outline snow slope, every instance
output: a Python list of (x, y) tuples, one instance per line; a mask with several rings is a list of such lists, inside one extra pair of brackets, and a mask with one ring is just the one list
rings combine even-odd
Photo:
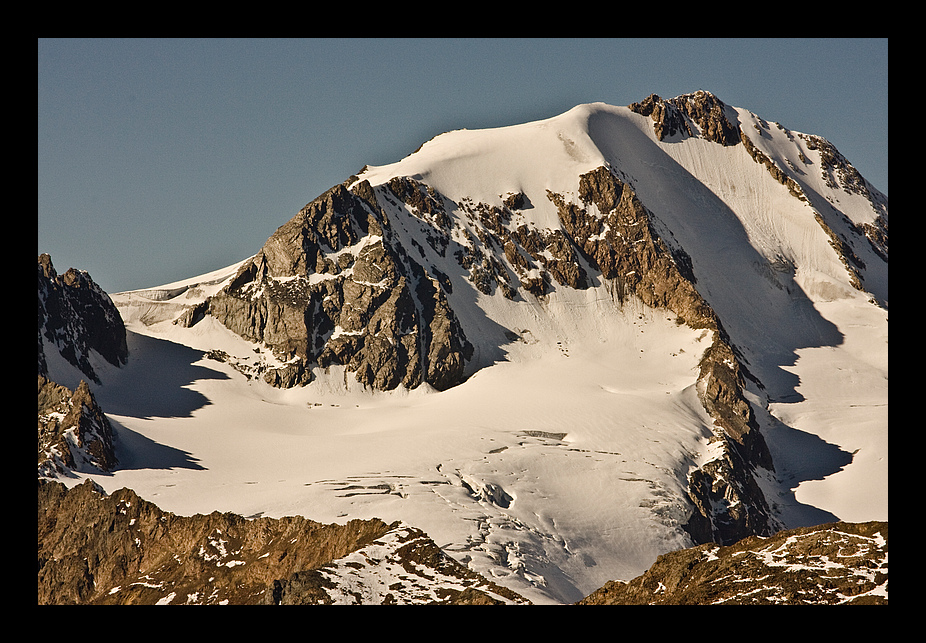
[[(692, 510), (686, 498), (687, 474), (710, 456), (710, 421), (696, 395), (697, 364), (712, 335), (675, 324), (675, 316), (633, 300), (617, 305), (591, 269), (595, 287), (582, 291), (559, 287), (543, 299), (510, 300), (477, 292), (457, 267), (450, 302), (477, 351), (468, 381), (440, 394), (426, 386), (380, 394), (358, 389), (337, 367), (302, 389), (277, 390), (207, 355), (216, 348), (241, 360), (268, 358), (264, 350), (237, 337), (209, 317), (189, 329), (171, 323), (185, 307), (206, 298), (235, 274), (235, 266), (165, 287), (112, 295), (129, 328), (130, 362), (121, 369), (100, 365), (102, 384), (93, 391), (116, 429), (121, 468), (112, 475), (89, 475), (109, 491), (126, 486), (166, 510), (186, 515), (216, 510), (274, 517), (299, 514), (325, 523), (372, 516), (420, 527), (457, 560), (537, 603), (573, 603), (612, 579), (628, 580), (644, 572), (659, 554), (692, 544), (682, 528)], [(530, 203), (511, 224), (558, 229), (557, 211), (545, 191), (575, 196), (579, 174), (607, 164), (628, 182), (655, 217), (663, 238), (691, 253), (699, 290), (719, 314), (735, 344), (744, 349), (750, 369), (767, 388), (750, 392), (777, 469), (762, 485), (786, 526), (842, 520), (887, 520), (887, 313), (854, 288), (806, 203), (797, 200), (739, 145), (728, 149), (701, 139), (657, 142), (649, 119), (621, 108), (592, 103), (544, 121), (490, 130), (448, 132), (393, 165), (366, 168), (359, 178), (378, 186), (395, 176), (411, 176), (449, 197), (499, 205), (508, 194), (522, 192)], [(763, 150), (793, 155), (794, 140), (772, 127)], [(398, 234), (415, 239), (418, 222), (394, 213)], [(77, 376), (56, 361), (52, 378), (66, 385)], [(855, 202), (848, 215), (859, 221), (869, 214)], [(753, 124), (752, 114), (734, 109), (739, 122)]]

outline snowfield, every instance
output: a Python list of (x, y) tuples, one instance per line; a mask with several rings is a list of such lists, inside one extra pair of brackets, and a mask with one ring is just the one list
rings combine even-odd
[[(645, 571), (659, 554), (693, 544), (681, 527), (690, 518), (686, 475), (710, 457), (711, 420), (697, 398), (698, 363), (713, 334), (676, 324), (674, 314), (630, 300), (617, 304), (591, 268), (597, 286), (582, 292), (560, 287), (545, 298), (513, 301), (477, 292), (458, 269), (450, 301), (476, 351), (466, 382), (442, 393), (427, 386), (378, 394), (363, 389), (336, 367), (303, 388), (280, 390), (245, 375), (211, 351), (221, 350), (242, 364), (275, 358), (208, 318), (188, 329), (171, 323), (184, 309), (214, 293), (236, 273), (238, 265), (163, 287), (111, 295), (127, 323), (130, 358), (123, 368), (94, 363), (103, 383), (92, 390), (115, 428), (120, 468), (111, 475), (81, 474), (68, 485), (90, 476), (109, 492), (127, 486), (165, 510), (184, 515), (220, 510), (251, 516), (301, 515), (324, 523), (374, 517), (419, 527), (455, 559), (536, 603), (573, 603), (611, 580), (629, 580)], [(544, 121), (491, 130), (448, 132), (396, 164), (369, 168), (359, 176), (376, 186), (395, 176), (411, 176), (447, 196), (500, 205), (506, 194), (523, 192), (530, 201), (527, 224), (542, 228), (560, 227), (545, 190), (575, 196), (578, 175), (605, 164), (619, 171), (657, 220), (662, 237), (690, 253), (700, 292), (714, 308), (765, 389), (749, 392), (777, 468), (761, 483), (785, 527), (841, 521), (887, 520), (887, 312), (850, 285), (848, 275), (810, 211), (748, 155), (743, 145), (726, 148), (701, 139), (656, 142), (651, 120), (622, 108), (593, 103)], [(771, 126), (761, 142), (769, 156), (817, 158), (791, 132)], [(49, 357), (52, 380), (73, 388), (81, 377), (77, 370)], [(855, 195), (844, 195), (844, 213), (858, 224), (871, 215)], [(744, 128), (754, 128), (755, 115), (734, 109)], [(874, 293), (887, 300), (886, 266)], [(833, 192), (819, 181), (820, 194)], [(400, 234), (419, 234), (411, 225)]]

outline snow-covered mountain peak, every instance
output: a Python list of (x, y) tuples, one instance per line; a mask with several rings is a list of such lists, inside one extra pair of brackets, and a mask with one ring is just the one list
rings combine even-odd
[(588, 134), (588, 116), (597, 109), (608, 108), (603, 103), (578, 106), (558, 116), (530, 123), (480, 130), (454, 130), (434, 137), (409, 156), (395, 163), (383, 166), (368, 166), (357, 177), (377, 186), (397, 176), (410, 177), (432, 187), (454, 201), (464, 197), (492, 205), (501, 205), (505, 195), (521, 193), (529, 195), (532, 203), (544, 203), (546, 189), (560, 192), (574, 189), (575, 177), (603, 164), (604, 158)]
[[(203, 460), (180, 476), (203, 493), (175, 491), (138, 465), (129, 484), (157, 491), (172, 511), (231, 509), (244, 515), (298, 513), (322, 520), (373, 515), (422, 528), (455, 557), (533, 599), (567, 602), (613, 578), (631, 579), (662, 553), (694, 541), (728, 540), (825, 519), (851, 519), (864, 488), (866, 519), (887, 517), (874, 509), (886, 496), (887, 205), (824, 140), (788, 131), (704, 91), (666, 100), (654, 95), (625, 107), (590, 102), (545, 120), (490, 129), (447, 131), (391, 165), (370, 166), (314, 199), (275, 231), (252, 257), (212, 275), (113, 297), (130, 331), (131, 362), (100, 389), (100, 403), (128, 429), (180, 450), (174, 461)], [(841, 474), (838, 500), (813, 485)]]

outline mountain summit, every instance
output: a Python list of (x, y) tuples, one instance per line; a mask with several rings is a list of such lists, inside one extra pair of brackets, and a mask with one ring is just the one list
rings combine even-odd
[[(426, 382), (441, 390), (461, 382), (474, 350), (451, 305), (454, 282), (464, 277), (478, 292), (520, 302), (542, 297), (557, 289), (604, 286), (619, 302), (633, 293), (650, 306), (670, 308), (692, 327), (717, 327), (717, 317), (695, 285), (700, 277), (726, 290), (715, 306), (734, 306), (742, 317), (743, 297), (771, 286), (789, 296), (785, 306), (793, 306), (791, 272), (812, 267), (812, 287), (830, 292), (848, 284), (886, 305), (887, 200), (865, 182), (831, 145), (819, 138), (795, 134), (727, 106), (706, 92), (665, 100), (655, 95), (626, 109), (597, 104), (580, 106), (559, 117), (526, 125), (474, 132), (463, 130), (440, 135), (397, 164), (365, 170), (311, 202), (276, 232), (230, 283), (201, 309), (241, 336), (269, 347), (283, 364), (262, 374), (273, 385), (290, 386), (310, 382), (312, 368), (343, 364), (364, 385), (384, 390)], [(701, 179), (644, 135), (633, 113), (652, 118), (654, 138), (697, 156), (699, 171), (715, 170)], [(807, 225), (786, 215), (796, 209), (812, 220), (816, 241), (796, 247), (790, 230), (776, 230), (774, 226)], [(741, 206), (735, 188), (758, 183), (767, 198), (796, 201), (785, 210), (753, 195)], [(736, 250), (716, 258), (717, 244), (737, 243)], [(842, 211), (831, 202), (834, 188), (848, 202)], [(468, 372), (486, 365), (479, 355)], [(764, 313), (757, 326), (770, 326)]]
[[(170, 340), (204, 351), (213, 367), (278, 406), (333, 395), (364, 401), (420, 393), (404, 417), (312, 416), (336, 431), (420, 436), (392, 461), (370, 440), (361, 449), (379, 484), (415, 505), (400, 479), (428, 475), (467, 494), (460, 507), (480, 506), (492, 537), (507, 529), (507, 555), (475, 554), (477, 536), (438, 527), (481, 572), (501, 565), (512, 581), (559, 600), (576, 600), (581, 588), (598, 588), (602, 576), (632, 578), (653, 555), (693, 542), (729, 544), (748, 535), (768, 535), (782, 528), (835, 517), (794, 499), (796, 484), (832, 475), (853, 461), (852, 454), (792, 426), (796, 417), (818, 419), (835, 402), (825, 389), (833, 383), (817, 366), (821, 350), (867, 383), (858, 405), (873, 410), (886, 392), (887, 200), (821, 137), (797, 133), (701, 91), (667, 100), (654, 95), (625, 107), (589, 103), (542, 121), (486, 130), (458, 130), (439, 135), (396, 164), (364, 168), (312, 201), (278, 229), (252, 257), (212, 275), (113, 297), (131, 332)], [(446, 443), (426, 448), (418, 428), (439, 426)], [(589, 496), (594, 488), (607, 488), (609, 518)], [(475, 439), (504, 442), (470, 459)], [(813, 465), (796, 454), (798, 444), (820, 456)], [(862, 351), (859, 327), (878, 340)], [(321, 467), (347, 477), (349, 466)], [(385, 474), (405, 466), (421, 472)], [(591, 528), (602, 534), (579, 544)], [(420, 524), (400, 510), (394, 518)], [(515, 565), (513, 543), (524, 549)], [(640, 533), (625, 534), (630, 519)]]

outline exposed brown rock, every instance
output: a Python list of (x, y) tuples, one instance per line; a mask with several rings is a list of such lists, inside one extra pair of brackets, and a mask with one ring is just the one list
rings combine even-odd
[(560, 222), (592, 266), (600, 270), (614, 298), (620, 303), (633, 294), (649, 306), (673, 311), (681, 324), (714, 331), (714, 341), (700, 362), (699, 393), (702, 403), (714, 421), (716, 438), (724, 443), (725, 456), (707, 464), (690, 476), (690, 495), (697, 510), (686, 528), (696, 541), (718, 540), (729, 543), (751, 534), (768, 534), (773, 528), (767, 503), (751, 472), (757, 466), (773, 471), (772, 460), (744, 392), (745, 386), (740, 361), (715, 313), (697, 291), (689, 257), (680, 250), (672, 252), (654, 229), (650, 214), (631, 190), (603, 166), (580, 177), (579, 198), (587, 207), (568, 202), (561, 196), (550, 192), (549, 197), (558, 206)]
[(521, 192), (516, 193), (512, 193), (506, 196), (504, 200), (504, 205), (511, 210), (518, 210), (523, 209), (526, 203), (526, 196)]
[(391, 526), (377, 520), (367, 521), (353, 520), (344, 525), (325, 525), (298, 517), (277, 519), (261, 518), (249, 520), (235, 514), (223, 513), (185, 517), (164, 512), (126, 488), (105, 496), (90, 480), (68, 491), (62, 484), (39, 480), (38, 495), (39, 604), (152, 604), (173, 594), (175, 602), (248, 604), (258, 602), (273, 580), (288, 576), (293, 570), (313, 568), (345, 555), (387, 532)]
[[(348, 557), (355, 551), (370, 579), (384, 579), (392, 586), (395, 602), (417, 602), (422, 593), (435, 603), (459, 603), (501, 600), (525, 603), (523, 598), (490, 582), (449, 558), (420, 530), (377, 520), (351, 520), (344, 525), (319, 523), (299, 517), (245, 519), (237, 514), (216, 512), (185, 517), (165, 512), (126, 488), (107, 495), (90, 480), (69, 490), (60, 483), (38, 480), (38, 604), (263, 604), (331, 602), (329, 591), (350, 592), (353, 583), (346, 573), (361, 564)], [(389, 552), (385, 560), (375, 559), (375, 552)], [(330, 573), (340, 568), (344, 576)]]
[(654, 230), (649, 213), (629, 186), (625, 185), (605, 167), (600, 167), (580, 177), (579, 192), (581, 201), (598, 209), (598, 215), (592, 215), (587, 209), (565, 201), (562, 196), (552, 193), (547, 194), (559, 210), (559, 217), (564, 229), (592, 264), (599, 269), (619, 301), (635, 293), (647, 305), (657, 308), (667, 308), (679, 315), (681, 321), (694, 328), (717, 329), (716, 316), (694, 287), (694, 275), (690, 273), (690, 260), (679, 250), (674, 254)]
[(82, 380), (75, 392), (55, 383), (40, 374), (38, 378), (38, 462), (40, 474), (51, 477), (66, 475), (71, 471), (111, 471), (117, 463), (114, 447), (112, 427), (97, 403), (87, 383)]
[(888, 552), (888, 522), (840, 523), (782, 531), (769, 538), (749, 537), (731, 546), (720, 547), (713, 543), (661, 555), (647, 572), (627, 583), (612, 580), (577, 604), (583, 605), (640, 605), (644, 604), (687, 605), (725, 604), (774, 605), (887, 604)]
[(697, 125), (701, 137), (725, 146), (733, 146), (740, 142), (739, 128), (726, 118), (724, 103), (709, 92), (699, 91), (692, 94), (682, 95), (672, 99), (663, 99), (654, 93), (643, 101), (628, 106), (632, 111), (653, 118), (656, 137), (661, 141), (680, 133), (689, 136), (696, 135), (689, 122)]
[(692, 119), (699, 127), (701, 137), (724, 146), (732, 146), (740, 143), (739, 127), (730, 122), (725, 113), (726, 105), (710, 92), (699, 91), (694, 93), (677, 97), (672, 101), (680, 111)]
[(681, 133), (691, 136), (692, 132), (683, 116), (671, 101), (666, 101), (656, 94), (652, 94), (639, 103), (633, 103), (627, 107), (631, 110), (642, 115), (651, 117), (654, 122), (654, 128), (657, 138), (661, 141), (668, 137)]
[[(376, 192), (364, 181), (349, 191), (344, 185), (336, 186), (311, 203), (272, 236), (253, 260), (242, 267), (233, 282), (209, 300), (207, 312), (241, 337), (267, 345), (286, 365), (265, 370), (263, 380), (279, 388), (303, 385), (312, 380), (312, 368), (343, 364), (361, 384), (379, 390), (391, 390), (401, 385), (411, 389), (426, 381), (440, 390), (460, 382), (470, 347), (448, 304), (442, 284), (406, 253), (397, 240), (387, 244), (383, 235), (391, 238), (387, 216), (376, 205)], [(393, 197), (408, 199), (416, 211), (440, 221), (445, 216), (436, 195), (408, 179), (390, 181), (389, 188)]]
[(886, 214), (880, 214), (876, 219), (874, 223), (863, 223), (861, 227), (866, 237), (869, 241), (874, 251), (883, 261), (888, 262), (888, 223)]

